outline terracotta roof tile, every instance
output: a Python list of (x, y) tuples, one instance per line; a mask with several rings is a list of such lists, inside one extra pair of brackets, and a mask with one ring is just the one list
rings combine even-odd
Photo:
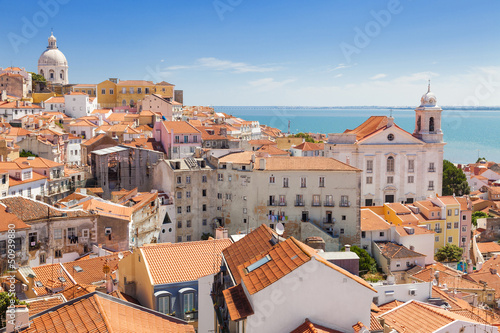
[[(461, 276), (451, 274), (447, 272), (439, 270), (439, 284), (441, 285), (446, 284), (447, 288), (454, 289), (483, 289), (483, 284), (478, 283), (459, 277)], [(429, 282), (433, 281), (435, 277), (432, 268), (428, 268), (412, 276), (422, 281)]]
[[(70, 286), (60, 292), (64, 297), (68, 300), (74, 299), (93, 292), (96, 290), (96, 286), (86, 286), (78, 284), (77, 284)], [(31, 310), (30, 313), (31, 315)]]
[(370, 316), (370, 331), (383, 331), (384, 328), (383, 327), (376, 317), (375, 317), (373, 313), (371, 313)]
[[(106, 276), (102, 269), (106, 265), (110, 267), (110, 273), (107, 277), (109, 279), (111, 274), (112, 277), (117, 269), (119, 261), (120, 261), (118, 252), (113, 254), (105, 256), (87, 259), (87, 260), (67, 262), (62, 264), (68, 273), (72, 276), (74, 281), (78, 284), (85, 285), (91, 285), (96, 282), (105, 281)], [(128, 250), (127, 252), (122, 252), (123, 256), (125, 257), (131, 254)], [(81, 272), (73, 268), (78, 265), (82, 270)]]
[(356, 134), (357, 140), (360, 140), (374, 132), (379, 129), (387, 125), (388, 121), (387, 116), (372, 116), (363, 123), (353, 130), (345, 130), (344, 133)]
[(306, 318), (305, 322), (291, 332), (292, 333), (340, 333), (340, 331), (339, 331), (332, 329), (327, 328), (323, 326), (312, 323), (309, 319)]
[(480, 243), (477, 243), (479, 250), (482, 254), (483, 253), (500, 252), (500, 244), (499, 244), (496, 242), (484, 242)]
[(230, 288), (223, 291), (223, 293), (227, 307), (231, 320), (236, 321), (243, 319), (249, 316), (255, 314), (250, 303), (248, 300), (241, 284), (235, 286)]
[(385, 257), (393, 259), (398, 258), (408, 258), (421, 257), (425, 257), (425, 255), (411, 250), (404, 246), (400, 245), (390, 242), (376, 242), (376, 245), (380, 248), (381, 252)]
[(35, 316), (30, 317), (31, 326), (22, 332), (52, 332), (56, 333), (77, 332), (125, 332), (148, 333), (195, 333), (194, 327), (180, 320), (130, 303), (124, 302), (116, 298), (98, 292), (94, 292), (51, 309), (50, 312), (43, 312)]
[(385, 324), (400, 332), (411, 332), (428, 333), (436, 331), (445, 326), (457, 320), (475, 323), (477, 322), (468, 318), (447, 310), (438, 307), (412, 300), (378, 317), (385, 319)]
[[(55, 264), (50, 264), (34, 267), (32, 269), (36, 276), (34, 279), (35, 285), (34, 283), (33, 289), (37, 296), (41, 296), (49, 294), (53, 292), (58, 292), (63, 290), (74, 285), (74, 284), (70, 277), (59, 263)], [(37, 286), (37, 282), (41, 282), (42, 286)], [(25, 276), (26, 282), (29, 282), (29, 278)]]
[(15, 226), (14, 230), (28, 229), (32, 227), (30, 226), (25, 223), (14, 214), (6, 211), (7, 206), (2, 203), (0, 203), (0, 232), (5, 232), (9, 230), (9, 225), (14, 224)]
[(323, 150), (324, 146), (323, 148), (322, 145), (315, 143), (307, 142), (303, 142), (303, 143), (292, 148), (295, 149), (296, 149), (304, 151), (310, 151)]
[(270, 155), (281, 156), (288, 156), (291, 154), (290, 153), (284, 150), (279, 149), (274, 145), (264, 145), (258, 149), (257, 152), (260, 154)]
[(29, 312), (29, 316), (33, 316), (41, 312), (53, 307), (65, 303), (66, 299), (57, 295), (53, 296), (41, 297), (30, 299), (24, 300), (28, 304)]
[[(364, 280), (329, 262), (319, 255), (315, 250), (291, 237), (285, 241), (278, 243), (270, 250), (255, 257), (241, 265), (238, 266), (239, 273), (244, 284), (249, 294), (253, 294), (265, 288), (307, 262), (313, 257), (318, 261), (343, 274), (364, 286), (374, 291), (376, 290)], [(249, 270), (249, 266), (262, 260), (261, 264)]]
[(34, 221), (40, 219), (46, 219), (49, 215), (51, 218), (58, 217), (77, 217), (92, 216), (89, 213), (82, 210), (62, 210), (36, 200), (17, 196), (1, 198), (0, 201), (11, 210), (12, 213), (25, 222)]
[(146, 246), (140, 247), (140, 251), (148, 265), (151, 278), (154, 285), (196, 280), (203, 276), (216, 273), (220, 270), (221, 260), (220, 253), (232, 243), (230, 239), (213, 239), (205, 241), (198, 241), (172, 244), (172, 243), (153, 244)]
[(260, 254), (269, 251), (273, 246), (270, 241), (274, 233), (270, 228), (263, 224), (238, 241), (232, 244), (222, 251), (225, 260), (237, 285), (241, 282), (241, 277), (237, 268), (240, 265)]
[(185, 121), (163, 121), (162, 123), (168, 131), (169, 133), (173, 131), (173, 133), (178, 134), (201, 134), (201, 132), (195, 127), (189, 123)]
[(387, 222), (380, 216), (374, 212), (370, 209), (361, 209), (361, 230), (364, 231), (383, 230), (390, 229), (390, 224)]

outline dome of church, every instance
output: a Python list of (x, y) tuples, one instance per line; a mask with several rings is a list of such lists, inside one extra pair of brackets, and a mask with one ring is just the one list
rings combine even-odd
[(435, 95), (435, 94), (430, 91), (430, 84), (429, 82), (428, 90), (421, 98), (421, 105), (419, 106), (432, 107), (433, 107), (437, 105), (437, 99)]
[(44, 65), (63, 66), (67, 66), (67, 60), (63, 53), (60, 50), (56, 49), (47, 49), (47, 50), (43, 52), (39, 59), (38, 64), (39, 65)]
[(57, 48), (57, 40), (52, 33), (48, 40), (49, 44), (46, 50), (42, 54), (39, 59), (38, 65), (53, 66), (68, 66), (67, 60), (63, 53)]

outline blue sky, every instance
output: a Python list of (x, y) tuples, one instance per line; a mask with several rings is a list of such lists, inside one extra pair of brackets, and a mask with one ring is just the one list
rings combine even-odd
[[(385, 105), (416, 105), (424, 92), (429, 78), (440, 105), (500, 105), (500, 53), (498, 16), (500, 3), (493, 1), (335, 1), (192, 0), (188, 1), (86, 1), (64, 0), (20, 1), (0, 0), (1, 12), (14, 15), (4, 15), (0, 25), (0, 67), (6, 67), (12, 64), (35, 71), (39, 55), (44, 51), (52, 27), (60, 49), (68, 58), (70, 83), (98, 83), (108, 78), (166, 80), (184, 91), (185, 103), (193, 105)], [(29, 32), (29, 24), (36, 28)]]

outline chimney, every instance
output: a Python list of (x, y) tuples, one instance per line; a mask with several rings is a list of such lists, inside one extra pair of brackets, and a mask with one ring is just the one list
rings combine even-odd
[(26, 305), (18, 305), (13, 308), (8, 308), (6, 315), (7, 326), (6, 327), (6, 332), (9, 333), (17, 332), (25, 328), (29, 328), (29, 311)]
[(387, 118), (388, 120), (387, 127), (391, 127), (394, 123), (394, 118), (391, 116)]
[(352, 247), (348, 244), (346, 244), (345, 247), (345, 252), (350, 252), (350, 247)]
[(20, 105), (20, 101), (18, 99), (16, 102), (16, 106), (18, 109)]
[(226, 228), (220, 227), (216, 229), (215, 239), (227, 239), (228, 237), (228, 230)]
[(261, 170), (265, 170), (266, 166), (266, 159), (264, 158), (260, 158), (259, 163), (259, 169)]
[(5, 101), (7, 99), (7, 95), (6, 90), (2, 90), (1, 93), (0, 101)]

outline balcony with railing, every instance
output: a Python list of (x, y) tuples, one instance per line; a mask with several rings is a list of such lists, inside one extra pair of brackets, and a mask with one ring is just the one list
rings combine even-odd
[(325, 201), (324, 204), (325, 207), (333, 207), (335, 206), (334, 201)]
[(434, 167), (430, 167), (428, 170), (428, 172), (436, 172), (436, 169)]
[(342, 201), (339, 203), (339, 207), (350, 207), (351, 205), (352, 204), (348, 201)]
[(304, 201), (296, 200), (295, 202), (295, 206), (305, 206), (305, 202)]
[(320, 207), (321, 205), (321, 201), (313, 201), (312, 204), (312, 206), (316, 207)]
[(440, 228), (436, 228), (434, 229), (435, 233), (442, 233), (442, 229)]
[(429, 186), (428, 189), (429, 191), (433, 191), (434, 190), (434, 186)]
[(268, 206), (276, 206), (277, 204), (278, 203), (274, 200), (268, 200), (267, 203)]
[(196, 310), (192, 310), (190, 311), (186, 311), (184, 314), (184, 320), (189, 321), (187, 322), (197, 321), (198, 319), (198, 311)]
[(280, 206), (287, 206), (287, 202), (285, 201), (281, 201), (277, 204)]

